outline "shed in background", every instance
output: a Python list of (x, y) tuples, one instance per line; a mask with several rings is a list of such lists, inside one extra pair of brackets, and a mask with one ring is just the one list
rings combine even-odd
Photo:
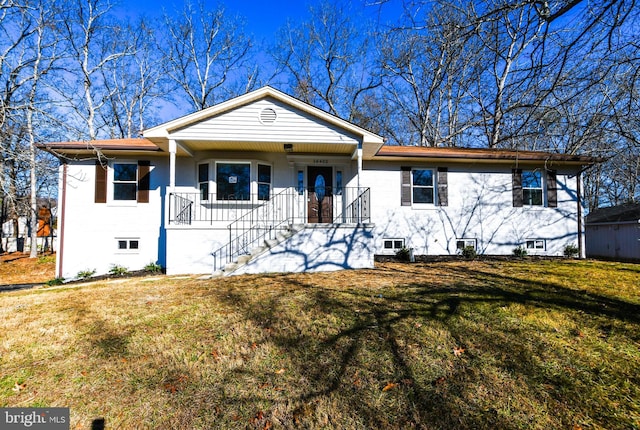
[(593, 211), (586, 217), (585, 228), (586, 252), (587, 258), (601, 258), (624, 261), (640, 261), (640, 203), (630, 203), (622, 205), (597, 209)]

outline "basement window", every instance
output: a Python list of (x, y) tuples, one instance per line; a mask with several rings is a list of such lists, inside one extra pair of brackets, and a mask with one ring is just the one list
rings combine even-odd
[(139, 242), (139, 238), (116, 238), (118, 252), (133, 253), (138, 252), (140, 244)]
[(535, 250), (542, 251), (546, 249), (546, 241), (543, 239), (528, 239), (525, 241), (526, 247), (526, 249), (531, 250)]
[(404, 248), (404, 243), (405, 245), (404, 239), (400, 238), (401, 239), (395, 238), (384, 238), (383, 241), (384, 250), (386, 251), (390, 251), (395, 252), (403, 248)]
[(477, 240), (474, 238), (461, 238), (456, 240), (456, 248), (459, 252), (463, 250), (467, 247), (471, 247), (475, 250), (477, 250)]

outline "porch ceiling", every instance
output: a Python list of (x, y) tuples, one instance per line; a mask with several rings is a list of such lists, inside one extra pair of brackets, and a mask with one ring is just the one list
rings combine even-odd
[[(199, 140), (180, 140), (179, 143), (191, 151), (230, 151), (253, 152), (286, 153), (313, 153), (352, 154), (357, 146), (352, 144), (318, 143), (272, 142), (250, 141), (221, 141)], [(285, 151), (284, 144), (292, 145), (292, 151)]]

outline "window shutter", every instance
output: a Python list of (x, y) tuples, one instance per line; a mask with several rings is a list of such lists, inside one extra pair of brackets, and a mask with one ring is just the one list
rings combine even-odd
[(547, 206), (553, 208), (557, 207), (557, 172), (554, 170), (547, 170)]
[(444, 167), (438, 167), (437, 186), (437, 190), (438, 206), (448, 206), (448, 168)]
[(513, 207), (523, 207), (522, 177), (522, 169), (512, 169), (512, 183), (513, 203)]
[(95, 203), (107, 203), (107, 167), (97, 160), (95, 164), (95, 194), (94, 198)]
[(149, 197), (150, 179), (149, 175), (150, 169), (150, 161), (138, 161), (138, 178), (137, 201), (139, 203), (149, 203)]
[(411, 206), (411, 167), (403, 166), (401, 168), (401, 179), (402, 183), (401, 188), (401, 206)]

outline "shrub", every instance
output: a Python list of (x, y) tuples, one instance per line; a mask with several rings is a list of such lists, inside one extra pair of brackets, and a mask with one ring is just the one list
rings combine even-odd
[(160, 273), (162, 270), (162, 265), (161, 267), (158, 263), (152, 262), (151, 262), (144, 267), (145, 272), (154, 273)]
[(126, 267), (114, 264), (112, 264), (110, 271), (109, 269), (109, 274), (115, 276), (122, 276), (128, 273), (128, 269)]
[(564, 256), (568, 258), (572, 258), (577, 257), (579, 252), (579, 248), (575, 245), (573, 244), (569, 244), (565, 246), (564, 251)]
[(512, 251), (514, 256), (520, 258), (527, 256), (527, 252), (525, 248), (523, 246), (519, 245), (519, 246), (513, 249), (513, 251)]
[(396, 257), (401, 261), (405, 262), (409, 262), (411, 259), (411, 251), (409, 248), (403, 247), (396, 252)]
[(465, 259), (474, 259), (477, 257), (477, 253), (474, 246), (466, 246), (462, 249), (461, 254)]
[(89, 278), (95, 274), (97, 270), (93, 269), (87, 269), (82, 271), (81, 271), (77, 274), (76, 278), (83, 280)]
[(47, 286), (51, 286), (62, 285), (64, 282), (64, 278), (62, 277), (58, 277), (47, 281), (46, 284)]

